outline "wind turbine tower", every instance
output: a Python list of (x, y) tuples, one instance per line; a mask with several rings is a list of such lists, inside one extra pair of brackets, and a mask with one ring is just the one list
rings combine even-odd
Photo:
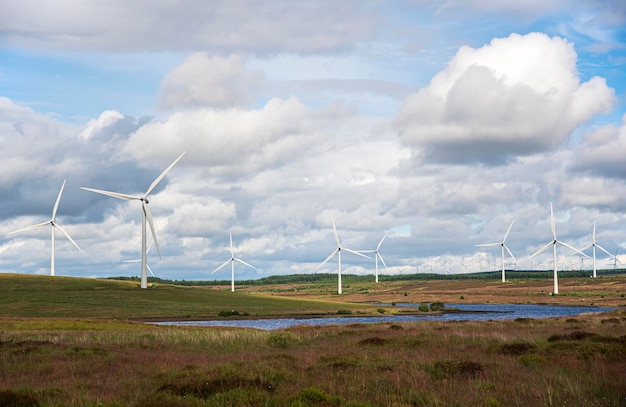
[(572, 250), (588, 258), (588, 256), (572, 246), (567, 243), (558, 240), (556, 236), (555, 223), (553, 212), (552, 202), (550, 205), (550, 214), (551, 228), (553, 239), (530, 256), (526, 259), (528, 260), (541, 253), (551, 247), (552, 247), (553, 251), (553, 266), (554, 272), (553, 276), (554, 284), (554, 289), (553, 293), (558, 295), (558, 285), (557, 262), (557, 254), (556, 250), (557, 244), (559, 244)]
[[(506, 240), (514, 223), (513, 219), (503, 238), (502, 242), (495, 243), (481, 244), (475, 246), (480, 247), (488, 247), (501, 246), (501, 263), (502, 275), (501, 273), (502, 282), (505, 282), (505, 249), (513, 259), (515, 261), (515, 257), (510, 250), (506, 244)], [(494, 262), (494, 270), (495, 268), (495, 260)]]
[(43, 227), (47, 225), (51, 225), (51, 262), (50, 275), (55, 277), (55, 229), (58, 229), (78, 250), (82, 252), (82, 250), (64, 229), (57, 223), (55, 219), (56, 215), (64, 188), (66, 181), (65, 179), (58, 194), (55, 204), (53, 208), (52, 215), (51, 219), (45, 222), (24, 228), (8, 233), (11, 234), (18, 233), (20, 232), (37, 229)]
[(363, 254), (357, 251), (355, 251), (346, 247), (341, 244), (339, 239), (334, 220), (334, 218), (331, 218), (332, 220), (334, 236), (336, 241), (337, 247), (316, 269), (315, 271), (319, 270), (319, 269), (336, 255), (337, 255), (338, 259), (338, 294), (342, 294), (341, 255), (341, 251), (346, 251), (362, 257), (370, 259), (370, 257)]
[(149, 201), (148, 196), (165, 176), (184, 155), (187, 152), (183, 152), (174, 162), (161, 173), (149, 187), (146, 192), (142, 195), (137, 196), (83, 187), (81, 189), (125, 200), (136, 200), (141, 202), (142, 210), (142, 243), (141, 276), (141, 288), (147, 288), (147, 261), (146, 256), (147, 250), (146, 227), (146, 220), (149, 225), (155, 247), (160, 258), (161, 256), (158, 244), (152, 216), (148, 206)]
[(255, 267), (242, 260), (235, 257), (234, 254), (232, 235), (233, 232), (229, 233), (230, 241), (230, 248), (231, 258), (226, 261), (211, 273), (212, 274), (224, 267), (229, 263), (231, 263), (231, 292), (235, 292), (234, 279), (234, 262), (238, 262), (247, 266), (255, 270), (257, 270)]
[(375, 261), (375, 282), (379, 283), (378, 262), (379, 257), (381, 261), (385, 267), (385, 269), (388, 269), (386, 264), (382, 256), (379, 252), (379, 250), (381, 246), (387, 235), (388, 234), (385, 234), (380, 241), (377, 246), (376, 249), (372, 250), (364, 250), (359, 252), (362, 253), (374, 253)]

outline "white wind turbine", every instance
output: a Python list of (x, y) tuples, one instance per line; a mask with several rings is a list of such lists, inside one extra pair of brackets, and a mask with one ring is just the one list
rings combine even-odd
[[(134, 263), (141, 262), (141, 259), (136, 259), (134, 260), (127, 260), (123, 262), (125, 263)], [(146, 267), (152, 276), (152, 277), (156, 277), (152, 270), (151, 269), (148, 263), (146, 261)], [(146, 252), (146, 256), (147, 254), (151, 248), (152, 247), (152, 243), (150, 243), (147, 248)]]
[(502, 242), (496, 243), (492, 243), (475, 245), (478, 247), (486, 247), (501, 246), (501, 256), (502, 278), (502, 282), (505, 282), (505, 248), (514, 261), (516, 261), (515, 257), (505, 243), (514, 222), (513, 220), (504, 236)]
[(612, 257), (611, 253), (609, 252), (601, 246), (596, 243), (596, 223), (594, 220), (592, 235), (592, 240), (591, 244), (588, 245), (581, 249), (581, 251), (583, 251), (591, 247), (592, 249), (593, 272), (592, 277), (596, 279), (596, 248), (600, 249), (601, 250), (607, 254)]
[(48, 221), (38, 224), (17, 230), (9, 233), (12, 234), (35, 229), (46, 226), (47, 225), (51, 225), (52, 229), (51, 234), (51, 264), (50, 275), (55, 277), (55, 229), (58, 228), (64, 236), (70, 240), (76, 248), (82, 252), (82, 250), (70, 236), (55, 220), (56, 213), (59, 205), (62, 194), (66, 181), (65, 179), (58, 194), (52, 213), (52, 218)]
[(147, 267), (146, 254), (147, 250), (146, 243), (146, 219), (149, 224), (155, 246), (159, 257), (161, 257), (160, 251), (157, 240), (152, 215), (148, 208), (148, 196), (165, 176), (184, 155), (187, 152), (185, 151), (168, 167), (154, 181), (143, 195), (138, 196), (119, 193), (83, 187), (81, 189), (125, 200), (137, 200), (141, 202), (142, 208), (142, 235), (141, 284), (141, 288), (147, 288)]
[(377, 283), (379, 282), (378, 273), (379, 268), (378, 267), (378, 260), (379, 258), (385, 267), (385, 269), (389, 269), (388, 268), (382, 256), (379, 252), (379, 250), (383, 242), (387, 235), (388, 234), (385, 234), (380, 241), (377, 246), (376, 249), (372, 250), (362, 250), (358, 252), (363, 253), (374, 253), (375, 261), (375, 282)]
[(557, 258), (556, 249), (557, 243), (572, 250), (588, 258), (588, 256), (572, 246), (564, 242), (557, 240), (555, 226), (552, 203), (550, 203), (550, 212), (551, 228), (553, 236), (552, 240), (544, 246), (528, 257), (527, 261), (528, 260), (548, 249), (551, 245), (553, 249), (553, 262), (554, 272), (553, 276), (554, 282), (554, 294), (558, 294), (558, 286), (557, 263)]
[(230, 239), (230, 248), (231, 258), (226, 261), (212, 272), (211, 275), (224, 267), (229, 263), (231, 263), (231, 292), (235, 292), (234, 281), (234, 262), (238, 262), (247, 266), (255, 270), (257, 270), (255, 267), (240, 259), (236, 258), (235, 259), (232, 238), (232, 233), (233, 232), (229, 233)]
[(334, 218), (331, 218), (332, 220), (334, 234), (337, 245), (337, 248), (317, 267), (315, 271), (319, 270), (319, 269), (336, 255), (338, 256), (338, 294), (342, 294), (341, 266), (341, 254), (342, 250), (352, 253), (365, 258), (371, 259), (370, 257), (358, 252), (343, 246), (340, 242), (336, 229)]

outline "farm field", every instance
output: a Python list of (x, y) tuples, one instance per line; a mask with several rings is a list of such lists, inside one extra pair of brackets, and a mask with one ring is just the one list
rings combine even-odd
[[(563, 278), (560, 296), (548, 295), (552, 281), (517, 281), (510, 283), (474, 280), (411, 282), (351, 283), (344, 286), (345, 295), (338, 296), (332, 284), (244, 286), (231, 293), (228, 287), (186, 287), (163, 285), (140, 291), (136, 282), (19, 275), (0, 275), (0, 405), (31, 406), (453, 406), (526, 406), (531, 405), (626, 406), (626, 376), (622, 373), (626, 356), (626, 310), (544, 320), (519, 319), (507, 321), (390, 323), (316, 327), (296, 327), (273, 332), (230, 328), (169, 327), (144, 324), (139, 320), (220, 318), (220, 312), (237, 310), (239, 317), (272, 317), (288, 315), (335, 315), (344, 311), (363, 315), (380, 313), (379, 303), (402, 302), (497, 302), (624, 306), (626, 288), (622, 275), (591, 280)], [(396, 312), (395, 307), (384, 307), (385, 312)]]

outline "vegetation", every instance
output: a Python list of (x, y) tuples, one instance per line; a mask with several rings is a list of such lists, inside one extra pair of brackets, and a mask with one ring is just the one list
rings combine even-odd
[(236, 318), (294, 315), (377, 315), (404, 312), (408, 308), (380, 305), (413, 302), (417, 313), (446, 310), (445, 302), (465, 296), (464, 302), (542, 302), (623, 304), (626, 282), (619, 276), (561, 279), (563, 295), (547, 296), (552, 280), (506, 282), (488, 280), (390, 281), (374, 285), (370, 280), (346, 282), (346, 295), (336, 295), (336, 281), (244, 287), (232, 294), (229, 287), (180, 286), (158, 283), (154, 289), (140, 290), (137, 282), (0, 274), (0, 406), (106, 406), (110, 407), (189, 406), (525, 406), (529, 405), (626, 406), (626, 376), (622, 374), (626, 351), (626, 310), (547, 320), (518, 319), (509, 321), (350, 324), (338, 326), (301, 326), (277, 331), (152, 325), (136, 322), (141, 319)]
[[(314, 284), (327, 283), (336, 285), (337, 277), (335, 273), (318, 273), (312, 274), (276, 275), (253, 280), (235, 280), (235, 286), (259, 286), (299, 284)], [(454, 274), (420, 273), (393, 275), (379, 275), (380, 281), (405, 281), (446, 280), (501, 280), (501, 271), (490, 271), (486, 272)], [(171, 284), (185, 286), (224, 286), (232, 284), (230, 280), (173, 280), (149, 277), (147, 281), (157, 284)], [(553, 270), (506, 270), (506, 277), (511, 280), (530, 279), (541, 279), (552, 278)], [(351, 284), (368, 282), (372, 280), (372, 275), (358, 275), (342, 274), (343, 284)], [(590, 270), (564, 270), (559, 272), (560, 278), (572, 278), (589, 277)], [(598, 276), (609, 276), (623, 274), (626, 270), (622, 269), (605, 269), (596, 271)], [(115, 280), (140, 281), (140, 277), (109, 277)]]
[(74, 320), (70, 330), (65, 321), (20, 320), (20, 330), (13, 330), (13, 322), (0, 319), (0, 405), (39, 406), (251, 406), (450, 406), (461, 405), (484, 406), (570, 405), (575, 406), (625, 406), (626, 377), (623, 373), (623, 361), (626, 357), (626, 314), (622, 311), (607, 315), (597, 314), (549, 321), (535, 320), (471, 322), (434, 322), (313, 327), (298, 327), (274, 332), (238, 329), (167, 327), (119, 322)]
[(235, 292), (195, 287), (184, 287), (169, 285), (160, 285), (151, 289), (138, 289), (139, 282), (28, 275), (0, 274), (0, 317), (94, 318), (117, 319), (210, 318), (230, 316), (319, 315), (335, 314), (339, 309), (358, 310), (365, 313), (374, 313), (376, 308), (362, 305), (316, 300), (288, 298), (275, 296), (270, 293)]

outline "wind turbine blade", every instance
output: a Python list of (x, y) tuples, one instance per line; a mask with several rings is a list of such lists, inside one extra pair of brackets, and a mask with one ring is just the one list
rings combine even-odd
[(386, 232), (380, 241), (376, 249), (376, 253), (380, 248), (381, 246), (387, 235), (387, 234)]
[(71, 237), (60, 225), (56, 224), (55, 223), (54, 227), (57, 227), (67, 239), (71, 241), (78, 250), (82, 252), (82, 250)]
[(130, 260), (122, 261), (125, 263), (136, 263), (141, 262), (141, 259), (136, 259), (134, 260)]
[(550, 203), (550, 210), (551, 228), (553, 236), (553, 239), (556, 240), (556, 236), (555, 221), (553, 213), (553, 210), (552, 203)]
[(318, 270), (331, 259), (338, 253), (339, 249), (335, 249), (318, 267), (314, 270), (316, 271)]
[(515, 261), (516, 259), (515, 257), (507, 246), (503, 244), (503, 246), (509, 254)]
[(153, 223), (153, 219), (150, 211), (145, 201), (141, 201), (144, 212), (147, 219), (156, 249), (160, 259), (161, 257), (160, 250), (158, 244), (155, 228)]
[(592, 244), (595, 244), (596, 238), (596, 222), (595, 220), (593, 224), (592, 239)]
[(155, 276), (153, 272), (148, 264), (146, 264), (146, 267), (152, 276), (152, 277), (156, 277)]
[(66, 181), (65, 179), (60, 190), (57, 197), (55, 204), (53, 208), (52, 216), (52, 220), (54, 220), (56, 215), (57, 210), (59, 205), (63, 190), (66, 183)]
[(125, 194), (114, 192), (101, 190), (90, 188), (84, 187), (80, 187), (81, 189), (113, 197), (120, 199), (129, 200), (140, 200), (141, 198), (136, 196)]
[(603, 251), (605, 253), (612, 257), (613, 257), (613, 255), (605, 249), (599, 245), (596, 244), (595, 246), (599, 249)]
[(158, 184), (174, 166), (185, 154), (187, 152), (185, 151), (169, 166), (164, 170), (161, 174), (150, 186), (144, 195), (144, 197), (147, 197)]
[(255, 270), (257, 270), (257, 268), (240, 259), (236, 258), (234, 258), (234, 261), (236, 261), (249, 267)]
[(554, 241), (551, 241), (531, 255), (526, 259), (528, 260), (541, 253), (546, 250), (554, 244)]
[(487, 247), (500, 246), (503, 244), (501, 243), (490, 243), (486, 244), (482, 244), (474, 245), (477, 247)]
[(514, 220), (513, 220), (510, 225), (505, 234), (502, 242), (504, 245), (504, 243), (506, 240), (509, 234), (514, 222)]
[(382, 256), (377, 252), (376, 254), (381, 261), (385, 267), (385, 269), (389, 269), (388, 268)]
[(355, 251), (351, 249), (343, 247), (342, 250), (352, 253), (365, 258), (371, 259), (372, 258), (368, 256), (357, 251)]
[(231, 258), (234, 258), (234, 253), (232, 237), (232, 232), (229, 232), (230, 244), (229, 249), (231, 254)]
[(25, 231), (32, 230), (45, 226), (52, 223), (51, 219), (50, 221), (48, 221), (31, 226), (27, 227), (14, 231), (7, 233), (9, 234), (13, 234)]
[(333, 230), (335, 238), (338, 247), (340, 244), (336, 227), (333, 216), (331, 218), (333, 226)]
[(589, 256), (577, 249), (571, 245), (567, 243), (558, 240), (556, 241), (559, 245), (560, 244), (565, 247), (569, 248), (569, 249), (574, 251), (587, 258), (589, 258)]
[(212, 272), (210, 273), (212, 274), (216, 272), (227, 265), (232, 261), (234, 260), (232, 259), (230, 259), (228, 260), (221, 265)]
[[(594, 243), (590, 244), (580, 249), (582, 251), (584, 251), (592, 247), (593, 246), (595, 245), (593, 244)], [(596, 245), (594, 246), (599, 247), (600, 246)]]

